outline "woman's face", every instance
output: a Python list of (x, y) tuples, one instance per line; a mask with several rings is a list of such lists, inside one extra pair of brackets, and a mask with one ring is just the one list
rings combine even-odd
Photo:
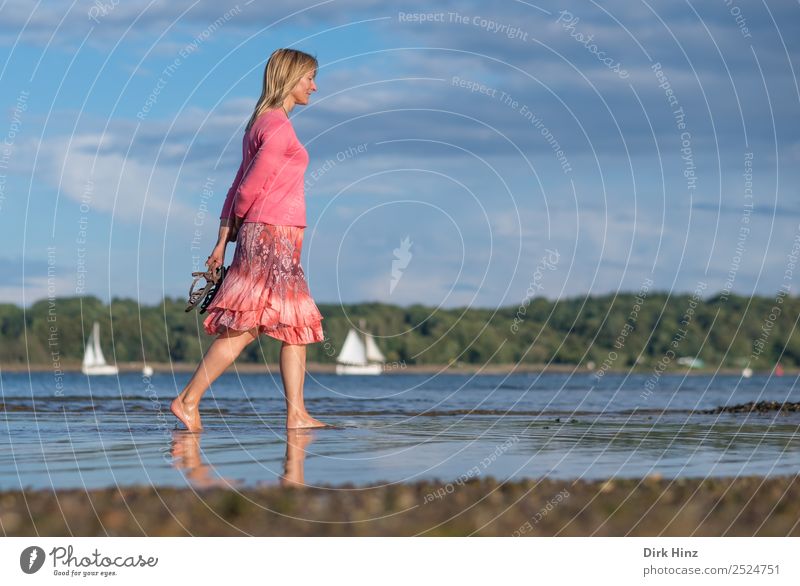
[(307, 105), (311, 92), (316, 91), (317, 89), (314, 79), (316, 73), (315, 70), (310, 70), (300, 79), (291, 92), (296, 104)]

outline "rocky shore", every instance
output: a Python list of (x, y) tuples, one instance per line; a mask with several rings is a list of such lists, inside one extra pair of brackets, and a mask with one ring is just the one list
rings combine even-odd
[(134, 487), (93, 490), (0, 491), (0, 525), (7, 536), (500, 536), (800, 536), (800, 476), (776, 477), (707, 478), (670, 480), (657, 477), (595, 481), (526, 480), (502, 483), (490, 476), (461, 483), (422, 483), (379, 486), (297, 487), (266, 486), (246, 490)]
[(794, 412), (800, 412), (800, 402), (789, 402), (767, 401), (751, 402), (729, 406), (720, 406), (713, 409), (695, 411), (698, 413), (708, 414), (727, 413), (759, 413), (780, 412), (784, 414)]

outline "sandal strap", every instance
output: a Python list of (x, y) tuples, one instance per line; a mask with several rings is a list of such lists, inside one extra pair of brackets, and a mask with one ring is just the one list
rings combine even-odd
[(225, 267), (220, 267), (217, 272), (216, 279), (209, 290), (204, 297), (204, 298), (200, 305), (199, 313), (201, 314), (205, 313), (208, 307), (221, 287), (227, 270)]
[[(188, 312), (195, 308), (198, 303), (204, 298), (212, 284), (209, 280), (209, 272), (197, 271), (191, 273), (194, 278), (189, 289), (188, 304), (184, 312)], [(206, 279), (206, 282), (201, 289), (195, 290), (198, 283), (202, 279)]]
[[(213, 270), (199, 271), (191, 272), (194, 278), (189, 290), (189, 294), (188, 303), (185, 312), (189, 312), (199, 304), (201, 308), (200, 313), (204, 313), (207, 307), (215, 295), (224, 277), (226, 271), (225, 267), (220, 266)], [(197, 283), (204, 278), (206, 282), (201, 289), (195, 290)]]

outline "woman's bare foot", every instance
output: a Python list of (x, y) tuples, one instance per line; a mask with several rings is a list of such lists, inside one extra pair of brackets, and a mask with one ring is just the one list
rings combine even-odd
[(302, 414), (294, 414), (290, 416), (287, 416), (287, 429), (299, 429), (323, 427), (333, 427), (333, 426), (322, 422), (312, 417), (307, 412)]
[(199, 411), (197, 405), (193, 405), (185, 403), (180, 395), (172, 401), (170, 408), (171, 412), (183, 423), (189, 431), (196, 432), (202, 431), (202, 426)]

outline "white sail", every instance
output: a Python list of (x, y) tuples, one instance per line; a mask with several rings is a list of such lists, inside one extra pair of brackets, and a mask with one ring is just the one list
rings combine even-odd
[(89, 367), (95, 364), (96, 360), (94, 350), (94, 332), (92, 332), (89, 337), (87, 343), (85, 347), (85, 351), (83, 360), (82, 364), (84, 368)]
[(337, 358), (337, 362), (347, 364), (363, 365), (367, 363), (367, 358), (365, 346), (354, 329), (351, 328), (348, 333), (339, 356)]
[(99, 326), (99, 322), (94, 322), (93, 327), (94, 348), (95, 362), (94, 364), (99, 366), (107, 364), (100, 345)]
[(371, 335), (366, 333), (363, 341), (354, 328), (350, 328), (340, 353), (337, 358), (336, 373), (351, 375), (379, 375), (383, 370), (383, 363), (385, 359)]
[(385, 362), (385, 358), (378, 347), (374, 340), (372, 335), (366, 333), (365, 337), (366, 341), (366, 357), (368, 361), (375, 362)]
[(119, 373), (116, 365), (108, 365), (102, 352), (99, 336), (99, 323), (95, 321), (92, 330), (86, 344), (82, 367), (82, 373), (89, 375), (110, 375)]

